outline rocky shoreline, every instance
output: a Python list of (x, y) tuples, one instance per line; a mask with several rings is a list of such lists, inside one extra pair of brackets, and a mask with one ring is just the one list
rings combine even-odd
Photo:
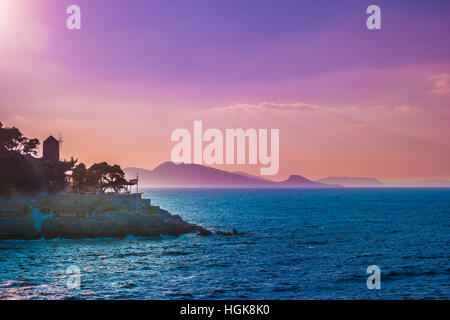
[(105, 214), (82, 218), (72, 218), (48, 217), (44, 219), (38, 228), (35, 221), (32, 217), (24, 217), (20, 218), (16, 217), (0, 218), (0, 239), (4, 240), (21, 239), (27, 240), (38, 239), (80, 239), (103, 238), (123, 238), (129, 236), (153, 237), (164, 235), (177, 236), (188, 233), (196, 233), (207, 234), (209, 231), (200, 226), (183, 221), (181, 217), (169, 214), (151, 215), (145, 215), (139, 216), (126, 213), (103, 213)]
[[(113, 207), (102, 198), (102, 204), (88, 210), (85, 205), (75, 204), (72, 198), (65, 197), (62, 199), (46, 198), (38, 203), (34, 202), (17, 205), (9, 202), (8, 206), (26, 208), (21, 210), (11, 211), (15, 214), (5, 214), (5, 200), (1, 206), (0, 219), (0, 240), (73, 239), (118, 238), (123, 238), (131, 236), (138, 237), (158, 237), (162, 235), (175, 236), (191, 233), (195, 233), (199, 236), (208, 236), (214, 234), (228, 236), (245, 235), (235, 230), (231, 232), (219, 231), (210, 231), (199, 225), (189, 223), (185, 221), (178, 215), (174, 215), (159, 207), (150, 205), (148, 201), (142, 200), (144, 204), (140, 207), (138, 212), (131, 210), (126, 205)], [(94, 201), (98, 201), (97, 196)], [(41, 204), (45, 203), (46, 207)]]

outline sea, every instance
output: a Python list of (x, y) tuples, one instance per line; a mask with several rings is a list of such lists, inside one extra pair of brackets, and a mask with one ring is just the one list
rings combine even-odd
[(180, 216), (186, 221), (199, 224), (211, 230), (245, 232), (249, 235), (233, 236), (216, 235), (201, 237), (191, 234), (175, 237), (165, 236), (146, 238), (65, 240), (0, 241), (0, 299), (446, 299), (450, 299), (450, 189), (384, 189), (201, 189), (165, 190), (143, 189), (144, 196), (151, 198), (152, 203)]

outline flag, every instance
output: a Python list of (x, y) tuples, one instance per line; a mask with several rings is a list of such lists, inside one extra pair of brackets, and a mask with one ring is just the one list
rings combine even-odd
[(138, 183), (138, 179), (132, 179), (128, 181), (130, 182), (129, 183), (132, 185), (137, 185)]

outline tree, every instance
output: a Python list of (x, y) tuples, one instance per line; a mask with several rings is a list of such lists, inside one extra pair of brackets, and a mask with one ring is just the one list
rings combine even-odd
[(113, 189), (115, 193), (117, 193), (126, 186), (127, 182), (125, 178), (125, 174), (119, 165), (110, 165), (106, 162), (102, 162), (100, 163), (96, 163), (91, 166), (88, 171), (88, 185), (96, 185), (105, 193), (107, 189)]
[(67, 184), (66, 172), (72, 169), (77, 161), (72, 158), (68, 161), (60, 161), (56, 163), (49, 162), (45, 162), (40, 159), (35, 157), (38, 151), (39, 139), (29, 139), (22, 134), (17, 127), (6, 128), (0, 121), (0, 196), (10, 196), (17, 193), (22, 194), (33, 194), (44, 191), (53, 192), (62, 191)]
[(37, 149), (40, 143), (38, 139), (29, 139), (23, 136), (19, 129), (15, 127), (9, 128), (4, 128), (2, 123), (0, 121), (0, 151), (3, 152), (7, 151), (16, 153), (20, 154), (24, 156), (35, 156), (38, 150)]
[(73, 170), (77, 160), (72, 157), (69, 161), (65, 160), (56, 162), (47, 161), (43, 162), (42, 169), (44, 172), (47, 192), (54, 193), (61, 191), (68, 185), (67, 176), (67, 172)]
[(85, 192), (88, 185), (89, 172), (85, 164), (83, 163), (79, 163), (72, 171), (72, 183), (73, 191), (78, 193), (82, 193)]
[(87, 188), (91, 186), (100, 187), (103, 193), (110, 189), (117, 193), (121, 191), (127, 184), (124, 171), (117, 165), (110, 165), (106, 162), (97, 163), (91, 166), (88, 170), (83, 162), (76, 166), (77, 160), (73, 159), (55, 162), (47, 161), (36, 157), (39, 144), (39, 139), (27, 139), (16, 127), (6, 128), (0, 121), (0, 196), (9, 196), (16, 193), (21, 194), (33, 194), (44, 191), (55, 193), (63, 190), (68, 185), (67, 176), (67, 172), (72, 170), (72, 187), (75, 192), (85, 192)]
[(0, 121), (0, 195), (9, 196), (16, 192), (27, 193), (32, 193), (41, 188), (43, 182), (40, 174), (37, 169), (37, 164), (33, 156), (37, 154), (37, 150), (39, 143), (39, 139), (29, 139), (23, 136), (19, 129), (14, 127), (10, 128), (4, 127)]

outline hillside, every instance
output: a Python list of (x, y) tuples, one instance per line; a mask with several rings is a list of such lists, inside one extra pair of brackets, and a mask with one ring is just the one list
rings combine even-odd
[(291, 176), (288, 180), (280, 182), (275, 182), (246, 174), (229, 172), (213, 168), (195, 164), (181, 164), (177, 165), (171, 162), (165, 162), (151, 170), (129, 167), (124, 169), (127, 178), (134, 178), (139, 171), (139, 183), (142, 187), (165, 188), (320, 188), (341, 187), (336, 185), (332, 186), (318, 182), (315, 182), (300, 176)]

